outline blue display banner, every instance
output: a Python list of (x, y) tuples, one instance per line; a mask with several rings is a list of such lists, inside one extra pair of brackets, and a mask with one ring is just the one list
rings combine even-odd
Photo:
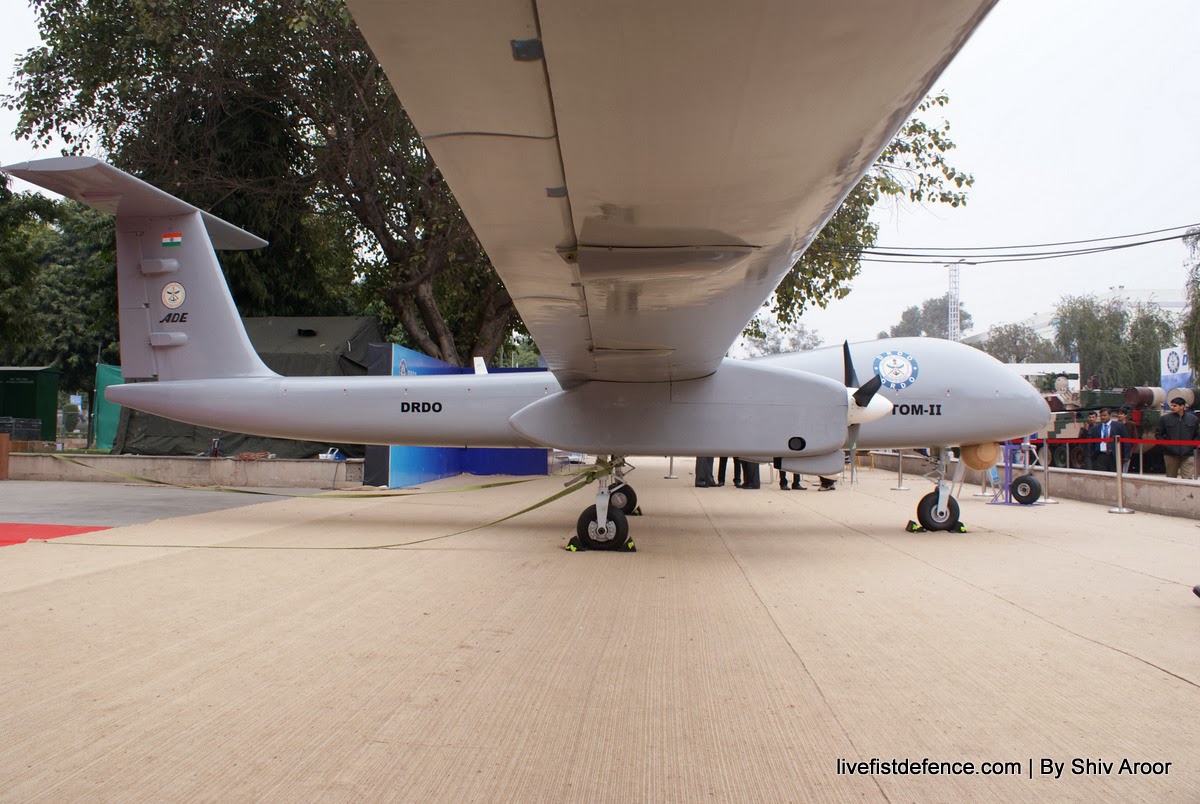
[[(394, 446), (390, 448), (389, 465), (389, 487), (396, 488), (411, 486), (462, 473), (462, 448)], [(392, 345), (392, 372), (393, 376), (455, 374), (463, 373), (461, 369), (410, 349), (397, 345)]]
[(1179, 388), (1192, 388), (1195, 382), (1195, 377), (1191, 367), (1188, 353), (1185, 346), (1179, 345), (1161, 350), (1160, 385), (1167, 393), (1163, 409), (1168, 409), (1168, 402), (1173, 397), (1172, 390)]
[(392, 344), (392, 374), (397, 376), (414, 375), (425, 375), (458, 374), (464, 373), (463, 369), (407, 348)]
[[(416, 485), (445, 477), (466, 473), (478, 475), (542, 475), (548, 473), (548, 451), (543, 449), (519, 449), (393, 446), (389, 448), (388, 473), (388, 484), (392, 489)], [(392, 345), (391, 368), (394, 376), (472, 373), (470, 369), (462, 369), (402, 346)]]

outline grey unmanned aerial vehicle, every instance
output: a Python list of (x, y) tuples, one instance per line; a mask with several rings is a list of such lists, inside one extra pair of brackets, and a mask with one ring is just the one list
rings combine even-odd
[(349, 6), (490, 257), (551, 370), (546, 374), (370, 377), (282, 377), (265, 368), (247, 340), (214, 250), (259, 248), (266, 242), (100, 161), (76, 156), (5, 167), (6, 172), (111, 213), (116, 217), (122, 372), (127, 379), (155, 379), (112, 387), (106, 393), (116, 403), (199, 425), (278, 437), (374, 444), (544, 447), (609, 456), (594, 504), (578, 520), (579, 537), (592, 548), (624, 544), (633, 491), (622, 481), (623, 455), (739, 455), (810, 475), (840, 472), (845, 448), (940, 447), (943, 457), (937, 490), (923, 499), (917, 514), (925, 527), (947, 529), (959, 519), (945, 474), (945, 446), (964, 446), (964, 455), (984, 454), (999, 440), (1028, 435), (1048, 423), (1049, 409), (1033, 388), (998, 362), (976, 349), (936, 339), (888, 339), (748, 361), (726, 359), (726, 352), (992, 5), (992, 0), (874, 0), (853, 3), (697, 0), (536, 2), (350, 0)]

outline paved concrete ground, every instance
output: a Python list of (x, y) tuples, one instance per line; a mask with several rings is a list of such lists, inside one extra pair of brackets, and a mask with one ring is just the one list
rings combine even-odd
[[(687, 473), (664, 481), (666, 463), (646, 459), (631, 477), (647, 516), (632, 520), (639, 553), (568, 553), (562, 549), (587, 498), (579, 493), (513, 520), (426, 542), (491, 521), (562, 489), (560, 478), (477, 492), (385, 499), (283, 499), (0, 550), (0, 800), (543, 800), (1194, 801), (1199, 799), (1200, 603), (1189, 590), (1200, 578), (1200, 530), (1193, 521), (1145, 514), (1110, 515), (1104, 507), (1074, 502), (1031, 508), (989, 506), (966, 493), (961, 500), (969, 534), (908, 534), (901, 529), (926, 486), (893, 493), (894, 473), (864, 471), (861, 484), (831, 493), (694, 488)], [(977, 775), (839, 774), (839, 763), (874, 759), (973, 763)], [(1157, 775), (1119, 774), (1123, 760), (1171, 764)], [(1114, 763), (1108, 773), (1072, 774), (1074, 758)], [(980, 775), (983, 762), (1015, 762), (1011, 776)], [(1043, 760), (1062, 764), (1062, 777), (1041, 774)], [(409, 542), (400, 549), (345, 549)]]
[[(216, 492), (132, 483), (14, 481), (0, 482), (0, 520), (33, 524), (90, 525), (109, 527), (134, 524), (267, 502), (277, 499), (266, 494)], [(316, 489), (256, 489), (252, 491), (287, 494), (321, 493)]]

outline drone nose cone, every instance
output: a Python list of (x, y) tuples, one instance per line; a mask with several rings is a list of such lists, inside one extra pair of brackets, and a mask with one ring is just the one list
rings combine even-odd
[(849, 397), (848, 424), (853, 425), (875, 421), (891, 414), (893, 407), (892, 402), (879, 394), (875, 394), (865, 406), (859, 406), (855, 401), (851, 391)]
[(1049, 425), (1053, 414), (1043, 396), (1023, 378), (1013, 377), (1008, 386), (1002, 390), (1001, 395), (1009, 400), (1007, 406), (1011, 411), (1011, 420), (1014, 428), (1018, 426), (1023, 435), (1044, 432)]
[(1022, 399), (1031, 424), (1029, 431), (1034, 432), (1044, 431), (1050, 424), (1053, 414), (1043, 396), (1035, 389), (1027, 385)]

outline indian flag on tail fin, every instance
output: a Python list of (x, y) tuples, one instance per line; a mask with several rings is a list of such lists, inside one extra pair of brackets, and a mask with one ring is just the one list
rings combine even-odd
[(182, 232), (170, 232), (168, 233), (163, 233), (161, 243), (163, 247), (178, 247), (182, 245)]

